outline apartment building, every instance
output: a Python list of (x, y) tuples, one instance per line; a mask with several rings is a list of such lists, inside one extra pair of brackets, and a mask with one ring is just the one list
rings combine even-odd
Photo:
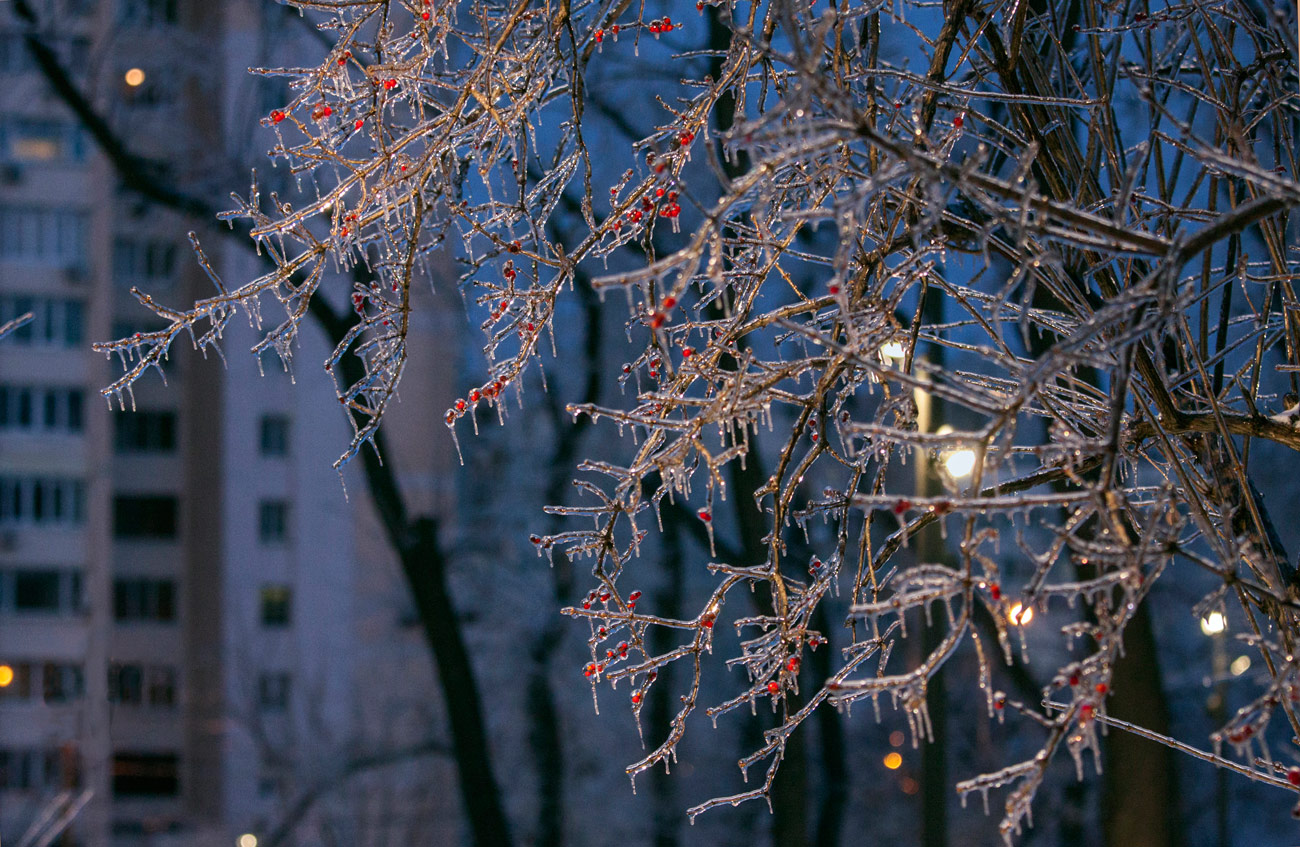
[[(177, 345), (164, 380), (152, 374), (111, 414), (98, 391), (119, 373), (119, 364), (92, 353), (89, 343), (160, 326), (130, 293), (134, 286), (176, 306), (213, 293), (212, 283), (193, 261), (185, 232), (198, 229), (213, 263), (232, 281), (251, 279), (261, 268), (248, 250), (121, 187), (110, 164), (37, 72), (22, 38), (26, 25), (0, 3), (0, 322), (30, 311), (35, 319), (0, 344), (0, 842), (17, 844), (24, 833), (67, 814), (73, 820), (58, 844), (124, 847), (172, 844), (251, 847), (309, 780), (333, 768), (368, 738), (419, 737), (429, 671), (417, 630), (403, 620), (401, 579), (366, 504), (361, 477), (349, 476), (350, 501), (330, 463), (349, 435), (320, 364), (329, 347), (317, 332), (305, 331), (293, 380), (276, 361), (246, 355), (257, 334), (239, 321), (224, 343), (225, 361)], [(285, 92), (273, 82), (248, 77), (272, 31), (312, 46), (307, 29), (286, 22), (284, 6), (261, 0), (35, 0), (40, 32), (138, 157), (187, 189), (221, 197), (271, 143), (254, 122)], [(449, 514), (452, 456), (418, 428), (437, 418), (453, 388), (445, 368), (408, 380), (400, 419), (412, 448), (395, 447), (404, 486), (417, 506)], [(431, 361), (455, 342), (454, 322), (431, 315), (416, 324)], [(406, 681), (421, 680), (386, 699), (369, 680)]]

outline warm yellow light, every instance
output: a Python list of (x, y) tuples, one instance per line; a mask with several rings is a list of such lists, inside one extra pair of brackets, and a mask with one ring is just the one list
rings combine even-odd
[(880, 349), (880, 355), (887, 360), (902, 360), (905, 356), (905, 352), (901, 343), (892, 341), (884, 344)]
[(4, 665), (0, 665), (0, 688), (7, 687), (13, 682), (15, 675), (13, 668), (6, 664)]
[(1034, 617), (1034, 612), (1033, 608), (1017, 602), (1011, 606), (1008, 615), (1008, 619), (1013, 625), (1026, 626), (1031, 623)]
[[(124, 78), (127, 85), (133, 87), (139, 87), (145, 80), (145, 72), (138, 67), (129, 69), (125, 74)], [(255, 845), (241, 845), (241, 847), (255, 847)]]
[(976, 461), (976, 455), (973, 450), (965, 449), (959, 449), (946, 454), (943, 459), (945, 468), (950, 475), (956, 478), (968, 476), (973, 471)]
[(254, 834), (246, 833), (238, 837), (237, 841), (238, 847), (257, 847), (258, 841), (257, 837)]
[(884, 758), (883, 762), (886, 768), (891, 770), (895, 770), (902, 766), (902, 756), (896, 752), (889, 752)]
[(1222, 633), (1226, 628), (1226, 618), (1220, 611), (1214, 611), (1203, 617), (1200, 623), (1200, 628), (1205, 635), (1216, 635)]
[(1243, 655), (1236, 658), (1231, 664), (1229, 669), (1234, 676), (1239, 676), (1245, 673), (1251, 666), (1251, 659), (1247, 656)]

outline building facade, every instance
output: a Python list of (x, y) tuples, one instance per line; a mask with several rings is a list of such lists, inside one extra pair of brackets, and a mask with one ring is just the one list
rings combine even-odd
[[(286, 92), (272, 81), (247, 75), (271, 44), (299, 38), (306, 52), (321, 45), (278, 4), (259, 0), (33, 0), (39, 24), (32, 29), (7, 2), (0, 11), (0, 322), (30, 311), (35, 319), (0, 343), (0, 843), (14, 844), (67, 816), (72, 822), (56, 843), (122, 847), (169, 844), (250, 846), (319, 776), (343, 771), (354, 751), (416, 741), (427, 729), (428, 656), (408, 618), (399, 572), (367, 507), (362, 478), (348, 475), (350, 499), (330, 464), (350, 434), (320, 364), (329, 349), (323, 335), (307, 328), (292, 379), (279, 362), (246, 355), (257, 334), (240, 315), (223, 345), (224, 361), (178, 342), (164, 380), (151, 374), (110, 410), (98, 392), (120, 373), (119, 364), (92, 353), (89, 343), (160, 326), (130, 293), (134, 286), (176, 307), (212, 293), (212, 283), (193, 260), (185, 232), (196, 229), (217, 269), (235, 283), (255, 277), (262, 267), (248, 249), (123, 187), (111, 164), (40, 74), (22, 37), (32, 31), (51, 46), (78, 86), (148, 167), (195, 195), (220, 198), (247, 183), (247, 170), (273, 142), (257, 122)], [(452, 454), (419, 434), (453, 392), (445, 369), (408, 379), (397, 426), (411, 429), (408, 448), (396, 448), (403, 484), (416, 507), (449, 515)], [(435, 364), (441, 349), (455, 349), (454, 321), (432, 315), (416, 325)], [(314, 825), (308, 819), (293, 843), (311, 843)], [(369, 800), (357, 794), (345, 799), (359, 815)]]

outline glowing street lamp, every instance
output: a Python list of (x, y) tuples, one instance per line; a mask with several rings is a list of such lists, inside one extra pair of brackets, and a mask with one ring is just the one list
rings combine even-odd
[(1226, 619), (1222, 612), (1217, 611), (1213, 611), (1200, 620), (1200, 627), (1203, 633), (1208, 636), (1217, 635), (1225, 631), (1226, 627)]

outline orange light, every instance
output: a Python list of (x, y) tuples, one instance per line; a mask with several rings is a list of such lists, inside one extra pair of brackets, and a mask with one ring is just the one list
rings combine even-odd
[(129, 87), (137, 87), (143, 84), (145, 80), (145, 73), (142, 69), (138, 68), (132, 68), (125, 72), (124, 80)]
[(1022, 605), (1021, 603), (1015, 603), (1011, 608), (1008, 615), (1010, 623), (1019, 626), (1026, 626), (1034, 619), (1034, 611), (1032, 607)]
[(13, 681), (15, 677), (15, 673), (12, 667), (6, 664), (0, 666), (0, 688), (9, 686)]
[(892, 770), (898, 769), (902, 764), (902, 756), (896, 752), (889, 752), (884, 758), (883, 762), (886, 768)]
[(912, 795), (916, 794), (919, 789), (919, 783), (913, 777), (905, 777), (900, 784), (905, 794)]
[(889, 742), (891, 746), (896, 747), (902, 746), (905, 740), (904, 733), (900, 730), (894, 730), (889, 737)]

